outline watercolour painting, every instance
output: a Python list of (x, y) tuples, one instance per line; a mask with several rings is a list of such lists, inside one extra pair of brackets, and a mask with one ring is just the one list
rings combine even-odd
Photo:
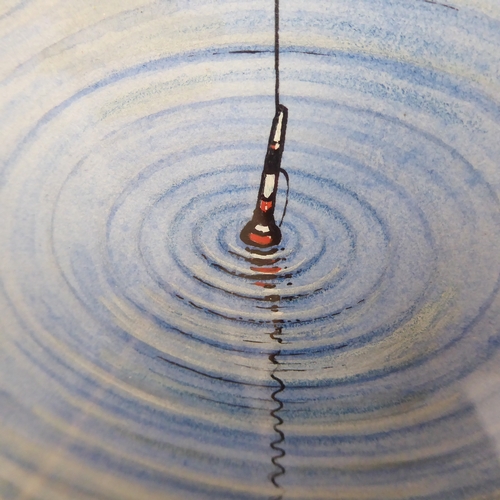
[(16, 500), (499, 500), (500, 494), (500, 4), (495, 0), (16, 0), (0, 0), (0, 499)]

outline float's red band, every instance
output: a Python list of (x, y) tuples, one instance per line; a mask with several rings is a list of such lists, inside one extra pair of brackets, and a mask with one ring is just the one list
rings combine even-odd
[(266, 245), (271, 243), (272, 241), (272, 237), (268, 235), (266, 236), (261, 236), (254, 233), (250, 233), (249, 236), (250, 240), (257, 244)]
[(261, 211), (266, 212), (271, 208), (272, 208), (273, 204), (271, 201), (261, 201), (260, 203), (260, 207)]

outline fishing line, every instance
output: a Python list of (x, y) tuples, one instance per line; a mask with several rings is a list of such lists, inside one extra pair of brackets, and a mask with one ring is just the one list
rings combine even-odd
[(279, 0), (275, 0), (275, 38), (274, 42), (275, 62), (275, 102), (276, 110), (278, 110), (280, 102), (279, 89), (279, 43)]

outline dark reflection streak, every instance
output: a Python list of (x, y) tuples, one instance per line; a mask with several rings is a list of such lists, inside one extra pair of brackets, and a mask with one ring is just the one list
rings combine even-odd
[(448, 8), (453, 10), (458, 11), (459, 9), (455, 7), (448, 4), (441, 3), (433, 0), (424, 0), (424, 2), (432, 4), (437, 5)]
[(320, 52), (308, 51), (291, 51), (294, 52), (303, 53), (308, 55), (323, 56), (327, 56), (327, 54), (319, 53)]
[(305, 297), (311, 297), (311, 296), (321, 292), (325, 289), (322, 288), (318, 288), (307, 292), (307, 293), (298, 294), (285, 296), (281, 298), (284, 301), (292, 301)]
[[(252, 50), (245, 50), (237, 50), (225, 52), (213, 52), (212, 55), (235, 54), (251, 54), (249, 55), (268, 53), (274, 53), (274, 49)], [(311, 55), (316, 56), (329, 56), (329, 54), (320, 53), (320, 52), (292, 49), (290, 48), (286, 50), (289, 53), (294, 53)], [(442, 4), (438, 4), (457, 10), (456, 8)], [(427, 3), (436, 3), (430, 1)]]
[[(320, 352), (326, 350), (323, 348), (321, 349), (314, 350), (308, 351), (298, 351), (287, 353), (288, 356), (306, 356), (310, 354), (311, 352), (314, 353)], [(351, 344), (347, 343), (346, 343), (341, 344), (336, 346), (334, 345), (329, 346), (328, 349), (331, 350), (336, 350), (345, 348), (349, 346)]]
[(230, 51), (227, 53), (234, 54), (255, 54), (259, 53), (270, 52), (269, 50), (233, 50), (235, 51)]
[(185, 365), (183, 365), (174, 361), (166, 359), (162, 356), (157, 356), (157, 358), (167, 363), (189, 371), (208, 378), (225, 382), (232, 383), (238, 385), (243, 385), (257, 387), (265, 388), (270, 386), (266, 384), (260, 384), (248, 382), (229, 379), (224, 377), (216, 376), (209, 374)]
[(265, 256), (272, 255), (278, 252), (278, 248), (277, 247), (273, 247), (269, 249), (262, 249), (246, 247), (245, 250), (250, 253), (258, 255)]
[[(218, 404), (231, 407), (235, 407), (245, 409), (254, 410), (257, 408), (254, 406), (244, 405), (222, 401), (217, 399), (211, 398), (197, 394), (196, 397), (198, 399), (217, 403)], [(164, 376), (165, 375), (150, 368), (150, 372), (160, 376)], [(252, 398), (255, 400), (263, 403), (267, 401), (266, 399), (262, 398)]]

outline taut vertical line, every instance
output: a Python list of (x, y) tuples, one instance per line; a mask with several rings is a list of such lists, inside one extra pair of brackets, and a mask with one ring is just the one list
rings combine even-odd
[(275, 52), (275, 100), (276, 110), (278, 110), (280, 102), (279, 93), (279, 0), (275, 0)]

